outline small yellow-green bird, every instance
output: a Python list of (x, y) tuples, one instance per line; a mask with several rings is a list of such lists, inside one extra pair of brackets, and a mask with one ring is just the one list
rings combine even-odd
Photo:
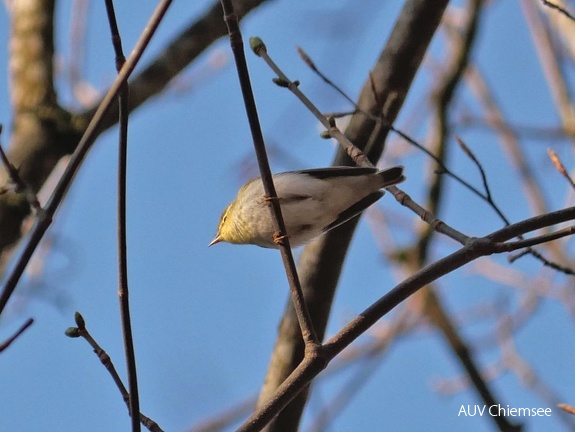
[[(405, 181), (402, 165), (383, 170), (363, 167), (334, 167), (279, 173), (272, 176), (280, 205), (290, 245), (295, 247), (304, 244), (349, 220), (371, 205), (384, 195), (383, 188)], [(222, 214), (216, 236), (208, 246), (221, 242), (239, 244), (252, 244), (267, 248), (279, 248), (274, 235), (275, 231), (268, 198), (266, 198), (262, 180), (258, 177), (245, 184), (239, 191), (234, 201), (230, 203)]]

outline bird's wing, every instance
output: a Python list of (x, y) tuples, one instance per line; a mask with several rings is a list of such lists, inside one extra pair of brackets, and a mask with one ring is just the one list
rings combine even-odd
[(294, 173), (299, 173), (306, 174), (312, 177), (319, 179), (327, 179), (335, 177), (350, 176), (359, 176), (368, 174), (372, 174), (378, 171), (378, 168), (364, 167), (352, 167), (341, 166), (337, 167), (333, 167), (312, 169), (298, 171), (294, 171)]
[(278, 197), (281, 206), (288, 204), (299, 202), (313, 198), (309, 195), (303, 194), (289, 193), (285, 193)]
[(342, 224), (358, 214), (374, 203), (381, 198), (385, 193), (381, 191), (379, 191), (371, 194), (356, 202), (352, 205), (340, 213), (337, 218), (323, 229), (324, 232), (328, 231)]

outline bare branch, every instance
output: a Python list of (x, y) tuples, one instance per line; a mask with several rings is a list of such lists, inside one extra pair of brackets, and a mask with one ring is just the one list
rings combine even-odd
[(243, 46), (243, 42), (234, 8), (231, 0), (221, 0), (224, 13), (224, 20), (227, 24), (231, 45), (235, 60), (253, 141), (254, 147), (265, 192), (270, 204), (270, 210), (277, 234), (276, 238), (282, 240), (277, 242), (279, 246), (299, 323), (306, 350), (314, 350), (320, 344), (309, 314), (299, 280), (279, 202), (277, 196), (267, 155), (248, 72)]
[[(440, 23), (447, 1), (407, 0), (387, 42), (370, 72), (376, 84), (376, 98), (372, 90), (371, 78), (367, 76), (357, 103), (362, 111), (352, 116), (344, 135), (361, 150), (367, 154), (372, 163), (378, 160), (382, 153), (388, 129), (377, 122), (368, 118), (361, 112), (367, 112), (386, 119), (386, 124), (393, 123), (402, 105), (432, 37)], [(355, 218), (307, 245), (300, 255), (298, 270), (305, 297), (319, 340), (323, 339), (331, 305), (346, 253), (358, 220)], [(278, 336), (258, 403), (262, 407), (302, 360), (304, 349), (293, 307), (288, 303), (282, 319)], [(304, 391), (292, 404), (273, 420), (270, 430), (275, 426), (291, 430), (297, 429), (307, 397)], [(350, 165), (352, 161), (347, 153), (339, 149), (332, 165)]]
[(0, 353), (4, 351), (6, 349), (22, 334), (33, 324), (34, 320), (30, 317), (14, 334), (5, 341), (0, 344)]
[[(12, 103), (14, 110), (14, 128), (11, 138), (9, 158), (14, 165), (20, 168), (20, 175), (34, 191), (38, 191), (60, 158), (75, 151), (85, 130), (96, 115), (100, 116), (99, 107), (105, 102), (109, 95), (104, 96), (101, 101), (83, 113), (75, 115), (58, 106), (52, 76), (54, 50), (53, 41), (53, 16), (54, 0), (36, 0), (29, 2), (12, 1), (10, 9), (13, 23), (10, 46), (14, 48), (10, 54)], [(131, 80), (130, 112), (135, 109), (164, 89), (173, 78), (215, 41), (226, 34), (226, 27), (221, 18), (221, 6), (219, 0), (215, 0), (210, 8), (172, 40), (165, 49)], [(6, 255), (21, 237), (21, 224), (30, 211), (25, 197), (19, 195), (9, 198), (0, 196), (0, 253), (0, 272), (8, 259)], [(118, 117), (117, 107), (112, 105), (93, 134), (98, 135), (104, 130), (116, 124)], [(267, 0), (246, 0), (237, 3), (237, 14), (241, 18)], [(0, 172), (0, 184), (5, 182)]]
[[(130, 412), (130, 396), (119, 375), (110, 357), (104, 349), (103, 350), (86, 328), (85, 321), (82, 315), (78, 311), (75, 314), (75, 320), (77, 327), (69, 327), (65, 332), (66, 335), (71, 338), (76, 338), (81, 337), (88, 342), (99, 359), (111, 376), (118, 389), (120, 392), (129, 412)], [(153, 432), (164, 432), (155, 421), (139, 412), (139, 416), (132, 416), (139, 420), (140, 423)]]
[[(126, 201), (127, 194), (126, 190), (128, 139), (127, 140), (129, 112), (128, 107), (129, 102), (129, 87), (127, 82), (121, 87), (118, 97), (119, 134), (118, 141), (118, 194), (117, 198), (118, 258), (118, 277), (119, 281), (118, 294), (120, 305), (120, 312), (129, 386), (129, 412), (131, 417), (132, 431), (137, 432), (141, 430), (139, 418), (134, 413), (140, 413), (137, 372), (130, 311), (129, 295), (127, 253)], [(126, 61), (124, 54), (112, 0), (106, 0), (106, 9), (115, 56), (115, 62), (117, 71), (119, 74)]]
[[(10, 191), (17, 193), (23, 193), (32, 209), (38, 212), (41, 208), (37, 197), (30, 187), (28, 187), (21, 177), (17, 168), (10, 162), (0, 143), (0, 157), (5, 168), (9, 176), (9, 184), (0, 187), (0, 195)], [(2, 127), (0, 124), (0, 135), (2, 131)]]
[[(325, 359), (331, 360), (371, 327), (382, 317), (410, 296), (432, 282), (480, 257), (500, 252), (501, 242), (536, 229), (575, 219), (575, 206), (562, 210), (528, 219), (501, 229), (481, 238), (471, 239), (466, 245), (455, 252), (433, 263), (429, 264), (404, 280), (352, 320), (334, 336), (327, 341), (320, 348), (324, 354), (319, 357), (305, 357), (290, 376), (279, 386), (273, 397), (266, 400), (259, 408), (238, 430), (243, 432), (259, 430), (275, 417), (293, 398), (307, 387), (313, 378), (323, 370)], [(508, 430), (516, 429), (513, 425), (507, 424)]]
[(7, 279), (0, 295), (0, 315), (4, 309), (28, 263), (32, 255), (52, 221), (53, 216), (63, 200), (76, 173), (100, 130), (101, 124), (106, 113), (125, 83), (141, 57), (170, 4), (172, 0), (161, 0), (149, 23), (124, 66), (109, 90), (87, 128), (71, 159), (54, 190), (44, 210), (39, 214), (35, 225), (22, 250), (21, 254)]
[(574, 21), (575, 21), (575, 17), (564, 8), (550, 1), (546, 0), (542, 0), (542, 3), (546, 6), (550, 8), (558, 11), (564, 15), (565, 16)]
[(565, 177), (573, 189), (575, 190), (575, 182), (571, 177), (564, 166), (557, 154), (551, 149), (549, 147), (548, 152), (549, 156), (552, 162), (559, 173)]

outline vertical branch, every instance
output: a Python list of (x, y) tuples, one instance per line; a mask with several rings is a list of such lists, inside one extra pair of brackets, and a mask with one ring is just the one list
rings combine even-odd
[[(399, 112), (429, 44), (440, 22), (448, 1), (407, 0), (384, 47), (363, 86), (357, 104), (361, 111), (353, 115), (345, 133), (351, 142), (367, 153), (372, 162), (377, 160), (382, 153), (388, 130), (387, 126), (376, 120), (383, 117), (387, 124), (392, 124)], [(306, 300), (319, 340), (323, 339), (336, 289), (343, 264), (358, 218), (354, 218), (307, 245), (301, 253), (298, 268)], [(304, 344), (298, 334), (297, 321), (293, 306), (288, 302), (283, 315), (275, 346), (258, 402), (258, 406), (263, 406), (301, 361), (304, 354)], [(267, 426), (266, 431), (281, 431), (296, 430), (307, 401), (307, 392), (303, 391)], [(334, 160), (333, 165), (349, 165), (351, 161), (347, 153), (340, 148)], [(365, 116), (363, 112), (373, 115), (375, 119)]]
[[(94, 120), (102, 115), (100, 107), (109, 103), (108, 94), (96, 103), (89, 101), (90, 107), (80, 114), (73, 114), (58, 107), (52, 83), (53, 43), (53, 0), (27, 0), (23, 1), (5, 1), (11, 17), (9, 66), (10, 72), (10, 88), (13, 112), (13, 126), (8, 156), (11, 161), (21, 169), (24, 180), (35, 192), (43, 185), (62, 157), (70, 155), (76, 151), (87, 128), (95, 125)], [(226, 33), (226, 27), (221, 18), (221, 6), (219, 0), (212, 0), (212, 4), (201, 15), (178, 34), (130, 81), (130, 110), (135, 110), (152, 97), (164, 91), (169, 82), (208, 47)], [(7, 261), (13, 257), (16, 244), (23, 237), (22, 222), (31, 213), (23, 196), (11, 194), (0, 198), (0, 273), (4, 271)], [(141, 45), (155, 30), (157, 17), (161, 17), (171, 1), (160, 0), (155, 17), (150, 21), (134, 51), (139, 60)], [(117, 107), (115, 103), (103, 120), (98, 120), (99, 127), (90, 139), (95, 139), (100, 133), (116, 124), (118, 117)], [(244, 0), (236, 4), (241, 19), (268, 0)], [(40, 105), (44, 112), (51, 111), (51, 117), (41, 121), (34, 120)], [(4, 184), (4, 173), (0, 172), (0, 184)], [(127, 76), (132, 73), (131, 65), (126, 72)]]
[[(129, 90), (128, 82), (122, 85), (118, 97), (119, 115), (118, 182), (118, 207), (117, 211), (118, 237), (118, 271), (119, 285), (118, 292), (120, 304), (120, 311), (127, 368), (129, 391), (129, 411), (131, 418), (133, 432), (140, 432), (140, 418), (139, 397), (136, 364), (130, 313), (127, 261), (126, 198), (127, 158), (128, 143), (127, 139), (129, 112), (128, 106)], [(123, 51), (112, 0), (105, 0), (106, 8), (111, 34), (112, 43), (114, 48), (116, 69), (120, 71), (125, 62)]]
[(224, 20), (227, 24), (232, 51), (236, 62), (237, 70), (249, 124), (253, 139), (254, 147), (266, 196), (269, 198), (271, 215), (275, 225), (277, 242), (279, 246), (290, 288), (291, 293), (303, 339), (306, 345), (306, 349), (313, 350), (319, 345), (318, 339), (305, 303), (290, 245), (272, 177), (256, 107), (252, 90), (243, 47), (243, 43), (237, 19), (231, 0), (221, 0), (224, 16)]
[[(151, 17), (146, 27), (128, 59), (112, 85), (106, 94), (87, 127), (69, 162), (45, 207), (39, 214), (30, 234), (22, 248), (19, 256), (0, 293), (0, 315), (6, 306), (31, 257), (52, 221), (53, 216), (65, 197), (68, 190), (88, 151), (98, 135), (107, 111), (115, 100), (121, 88), (133, 71), (158, 27), (171, 3), (171, 0), (161, 0)], [(24, 2), (13, 2), (19, 4)]]
[[(13, 116), (8, 158), (19, 170), (20, 177), (34, 192), (38, 191), (41, 185), (40, 177), (45, 180), (56, 161), (63, 155), (63, 146), (54, 146), (48, 151), (43, 144), (56, 134), (55, 122), (42, 122), (40, 116), (40, 108), (57, 110), (57, 98), (53, 81), (54, 38), (53, 34), (54, 0), (12, 1), (9, 6), (10, 19), (9, 56), (10, 103)], [(0, 197), (0, 274), (3, 270), (9, 257), (2, 253), (14, 246), (22, 234), (21, 223), (31, 212), (24, 194), (10, 193)], [(4, 185), (7, 179), (6, 173), (0, 170), (0, 184)]]

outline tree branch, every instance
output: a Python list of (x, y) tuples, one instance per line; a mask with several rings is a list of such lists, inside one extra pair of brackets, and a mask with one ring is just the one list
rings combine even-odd
[[(72, 114), (57, 105), (52, 76), (54, 48), (53, 43), (53, 21), (54, 0), (32, 0), (24, 2), (18, 1), (11, 2), (10, 68), (14, 127), (10, 142), (8, 158), (15, 166), (20, 168), (22, 177), (35, 193), (39, 190), (62, 156), (72, 154), (89, 123), (96, 113), (101, 101), (85, 112), (77, 115)], [(214, 42), (226, 34), (226, 27), (221, 18), (221, 8), (219, 0), (214, 0), (213, 4), (204, 15), (192, 23), (183, 31), (139, 73), (131, 81), (130, 112), (165, 89), (167, 84)], [(10, 193), (0, 197), (0, 273), (2, 273), (12, 248), (21, 237), (21, 223), (31, 213), (26, 198), (21, 194)], [(268, 0), (234, 0), (237, 13), (240, 19)], [(118, 111), (114, 105), (100, 124), (97, 134), (117, 123)], [(4, 173), (0, 172), (0, 185), (5, 183)]]
[[(385, 46), (364, 85), (358, 103), (361, 110), (386, 120), (386, 124), (392, 124), (401, 107), (428, 45), (440, 22), (447, 1), (408, 0), (405, 5)], [(306, 246), (300, 257), (298, 269), (305, 297), (318, 338), (323, 339), (328, 317), (345, 256), (358, 219), (358, 217), (333, 230)], [(303, 359), (303, 346), (292, 304), (288, 302), (280, 326), (279, 333), (258, 403), (261, 408)], [(380, 158), (388, 130), (385, 126), (359, 112), (353, 116), (345, 132), (348, 139), (367, 154), (372, 163)], [(307, 397), (306, 392), (302, 392), (292, 404), (274, 419), (265, 429), (269, 431), (296, 431)], [(351, 165), (352, 161), (344, 150), (339, 149), (333, 165)], [(373, 93), (371, 76), (376, 84), (377, 96)]]

